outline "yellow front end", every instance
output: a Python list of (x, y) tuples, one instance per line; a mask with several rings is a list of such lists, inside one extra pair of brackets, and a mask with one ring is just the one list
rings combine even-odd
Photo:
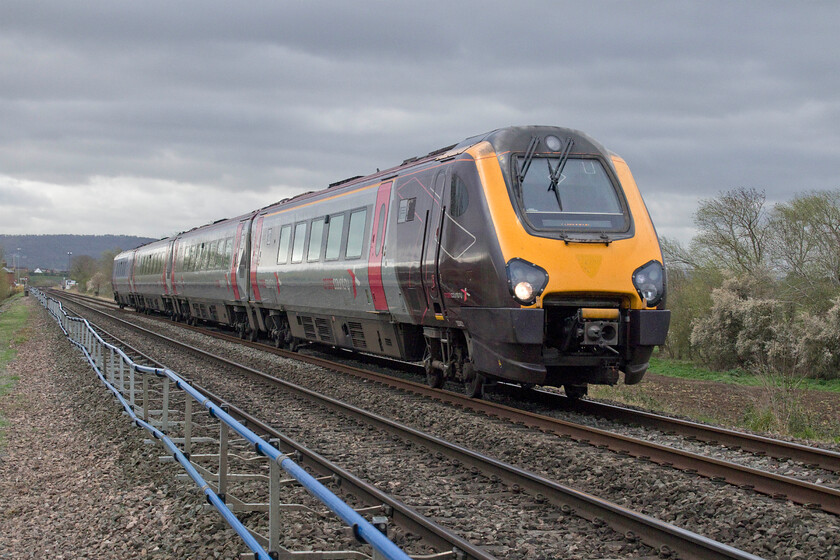
[[(544, 384), (565, 386), (568, 394), (584, 394), (588, 383), (615, 384), (623, 371), (626, 384), (637, 383), (644, 375), (654, 346), (663, 343), (670, 316), (668, 311), (656, 309), (665, 293), (661, 251), (654, 228), (631, 172), (622, 158), (611, 155), (611, 164), (630, 217), (627, 231), (609, 234), (592, 231), (584, 235), (568, 235), (555, 231), (536, 231), (533, 225), (526, 225), (515, 208), (516, 202), (505, 181), (499, 157), (489, 142), (480, 142), (467, 151), (475, 158), (502, 255), (509, 268), (513, 262), (525, 262), (540, 268), (548, 275), (547, 283), (530, 302), (519, 298), (511, 280), (512, 304), (519, 303), (521, 309), (540, 313), (543, 334), (541, 349), (522, 347), (521, 361), (531, 363), (538, 359), (545, 372)], [(642, 269), (656, 269), (659, 291), (646, 292), (641, 280), (645, 273)], [(515, 372), (519, 367), (512, 356), (504, 367), (504, 360), (497, 360), (500, 368)], [(586, 153), (585, 157), (605, 157)], [(651, 298), (650, 304), (640, 294)]]
[(472, 148), (485, 189), (487, 199), (505, 261), (515, 258), (520, 258), (540, 266), (548, 272), (549, 282), (534, 306), (542, 307), (544, 297), (554, 295), (612, 298), (620, 297), (623, 309), (645, 309), (646, 305), (633, 285), (632, 274), (639, 267), (652, 260), (662, 262), (661, 252), (655, 231), (637, 186), (625, 161), (616, 155), (611, 158), (632, 216), (634, 231), (633, 237), (605, 243), (577, 243), (535, 236), (528, 233), (514, 210), (496, 155), (489, 143), (482, 143)]

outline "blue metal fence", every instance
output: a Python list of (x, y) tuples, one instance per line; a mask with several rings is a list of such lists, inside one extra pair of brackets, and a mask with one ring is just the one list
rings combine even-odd
[[(142, 418), (135, 413), (135, 373), (165, 378), (167, 396), (169, 382), (172, 382), (190, 398), (196, 401), (218, 420), (250, 443), (256, 451), (270, 459), (272, 469), (280, 467), (349, 526), (357, 538), (372, 546), (375, 556), (392, 560), (406, 560), (410, 558), (384, 534), (292, 460), (239, 422), (169, 369), (144, 366), (136, 363), (120, 349), (104, 341), (85, 319), (69, 316), (60, 302), (33, 288), (31, 292), (49, 311), (70, 341), (81, 350), (100, 379), (117, 398), (136, 425), (147, 430), (166, 447), (204, 494), (208, 502), (216, 508), (228, 524), (240, 537), (256, 558), (268, 560), (277, 555), (267, 552), (204, 479), (182, 450), (161, 430), (148, 421), (145, 411)], [(127, 367), (129, 378), (129, 400), (124, 397), (125, 388), (124, 377)], [(144, 409), (148, 406), (148, 399), (144, 397)], [(118, 376), (120, 389), (114, 385)], [(105, 359), (106, 351), (110, 353), (110, 359)], [(270, 524), (273, 528), (277, 523), (270, 520)]]

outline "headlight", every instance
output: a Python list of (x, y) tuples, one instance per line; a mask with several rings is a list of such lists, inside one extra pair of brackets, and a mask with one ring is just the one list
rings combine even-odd
[(517, 301), (524, 305), (531, 305), (535, 303), (538, 296), (542, 293), (546, 286), (548, 281), (548, 275), (546, 271), (540, 267), (523, 259), (515, 258), (508, 262), (506, 268), (510, 292)]
[(662, 299), (664, 295), (664, 269), (661, 263), (655, 260), (649, 262), (636, 270), (633, 274), (632, 281), (640, 296), (646, 303), (647, 307), (655, 307)]

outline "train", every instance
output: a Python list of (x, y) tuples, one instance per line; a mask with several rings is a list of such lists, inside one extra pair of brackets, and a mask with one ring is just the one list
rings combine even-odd
[(424, 364), (427, 383), (435, 388), (454, 381), (470, 396), (480, 396), (486, 383), (504, 381), (530, 388), (537, 385), (562, 387), (569, 398), (582, 398), (591, 384), (639, 383), (645, 374), (654, 348), (664, 343), (670, 320), (666, 304), (666, 269), (654, 225), (626, 162), (581, 131), (553, 126), (519, 126), (493, 130), (366, 176), (352, 177), (233, 218), (220, 220), (116, 255), (112, 281), (116, 303), (141, 311), (164, 314), (178, 321), (212, 323), (292, 351), (312, 343)]

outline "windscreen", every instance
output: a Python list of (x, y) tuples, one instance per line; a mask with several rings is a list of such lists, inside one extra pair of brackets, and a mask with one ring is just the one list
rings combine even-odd
[[(608, 232), (625, 231), (627, 221), (619, 196), (601, 162), (591, 158), (569, 158), (562, 164), (560, 158), (535, 157), (527, 168), (527, 172), (520, 184), (520, 199), (528, 222), (536, 229), (547, 230)], [(555, 182), (552, 181), (552, 170), (557, 170), (559, 164), (561, 170)], [(524, 158), (519, 157), (520, 169)]]

